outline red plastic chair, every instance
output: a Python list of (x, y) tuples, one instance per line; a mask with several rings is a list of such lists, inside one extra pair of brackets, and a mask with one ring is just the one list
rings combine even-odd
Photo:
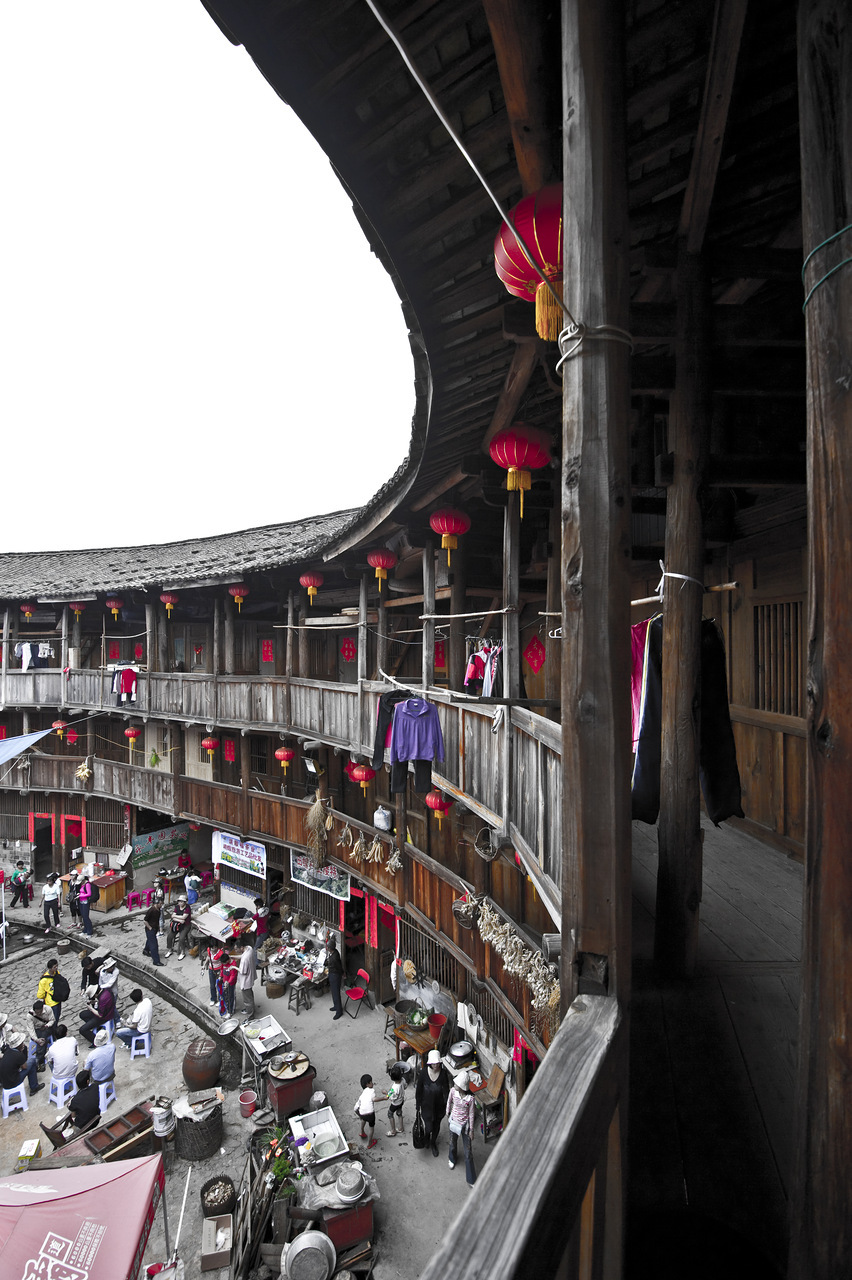
[[(365, 999), (368, 999), (368, 989), (370, 981), (370, 977), (366, 970), (358, 969), (355, 986), (346, 989), (347, 1001), (344, 1009), (353, 1019), (357, 1018), (361, 1006)], [(354, 1002), (356, 1006), (355, 1014), (349, 1011), (349, 1002)]]

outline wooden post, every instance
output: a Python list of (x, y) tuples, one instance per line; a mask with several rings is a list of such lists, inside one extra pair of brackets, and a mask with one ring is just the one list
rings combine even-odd
[(702, 873), (698, 756), (699, 740), (701, 619), (703, 598), (703, 530), (699, 498), (711, 409), (707, 354), (709, 350), (710, 299), (706, 276), (701, 259), (688, 252), (684, 238), (678, 245), (676, 356), (676, 386), (670, 402), (669, 450), (673, 457), (673, 479), (667, 490), (665, 571), (689, 576), (664, 580), (660, 815), (658, 829), (659, 862), (656, 894), (655, 961), (665, 976), (689, 977), (693, 973), (697, 952)]
[(213, 622), (212, 661), (212, 669), (214, 676), (222, 675), (223, 637), (223, 608), (221, 599), (217, 597), (214, 601)]
[(241, 817), (241, 825), (243, 837), (247, 835), (250, 828), (250, 798), (249, 794), (251, 778), (251, 745), (250, 738), (245, 730), (242, 730), (240, 736), (240, 763), (241, 775), (240, 780), (242, 792)]
[(387, 672), (388, 656), (389, 649), (388, 644), (388, 625), (384, 592), (380, 592), (378, 604), (377, 637), (377, 647), (376, 678), (378, 678), (378, 669)]
[(359, 595), (358, 637), (357, 652), (357, 676), (359, 683), (367, 678), (368, 642), (367, 620), (368, 612), (368, 595), (369, 579), (367, 574), (363, 573), (360, 580)]
[(520, 546), (519, 494), (515, 491), (508, 493), (504, 517), (503, 560), (503, 606), (509, 610), (502, 615), (503, 651), (503, 696), (512, 699), (520, 698), (520, 633), (519, 626)]
[(61, 668), (64, 673), (68, 665), (69, 632), (68, 634), (69, 613), (68, 606), (63, 604), (61, 619)]
[[(561, 544), (560, 513), (555, 505), (551, 512), (548, 532), (552, 550), (548, 560), (547, 570), (545, 610), (552, 615), (561, 609)], [(557, 628), (558, 618), (551, 616), (541, 620), (545, 623), (544, 631), (545, 663), (545, 698), (559, 704), (561, 691), (562, 640), (549, 638), (548, 632)], [(547, 708), (545, 714), (556, 721), (561, 717), (558, 708)]]
[[(449, 626), (448, 665), (447, 677), (449, 688), (459, 691), (463, 689), (466, 661), (466, 636), (468, 621), (462, 617), (451, 618)], [(466, 610), (466, 594), (467, 578), (466, 565), (467, 555), (465, 542), (462, 540), (457, 550), (453, 553), (450, 604), (449, 614), (463, 614)]]
[(310, 675), (309, 666), (309, 632), (305, 629), (308, 607), (308, 600), (307, 591), (303, 590), (300, 594), (299, 622), (301, 628), (298, 633), (298, 674), (300, 678), (305, 679)]
[[(158, 670), (156, 605), (155, 601), (151, 599), (146, 599), (145, 604), (146, 634), (146, 661), (149, 674)], [(76, 639), (75, 644), (80, 642)]]
[(4, 609), (3, 624), (2, 665), (2, 706), (4, 710), (7, 704), (8, 684), (8, 668), (10, 637), (10, 627), (9, 608)]
[[(434, 540), (430, 537), (425, 540), (422, 555), (423, 596), (423, 615), (435, 615), (435, 585), (436, 581)], [(434, 665), (435, 621), (424, 621), (423, 626), (422, 681), (424, 690), (434, 685)]]
[(790, 1198), (791, 1239), (789, 1277), (828, 1280), (848, 1272), (852, 1251), (852, 1076), (849, 1053), (849, 1023), (852, 1012), (852, 863), (848, 854), (852, 821), (852, 686), (852, 613), (848, 604), (852, 573), (852, 404), (849, 371), (852, 366), (852, 263), (827, 276), (851, 252), (852, 232), (824, 243), (852, 221), (852, 124), (848, 90), (852, 80), (852, 24), (845, 0), (799, 0), (798, 43), (804, 254), (819, 249), (805, 269), (805, 289), (815, 289), (805, 308), (808, 363), (808, 653), (806, 873), (800, 1021), (796, 1167)]
[(158, 668), (160, 672), (169, 672), (170, 668), (169, 657), (169, 645), (168, 620), (165, 605), (159, 602), (156, 606), (158, 615), (156, 628), (157, 640)]
[(169, 723), (170, 755), (173, 784), (174, 804), (175, 813), (178, 818), (181, 814), (183, 809), (183, 792), (181, 780), (184, 769), (185, 748), (187, 729), (177, 721)]
[(233, 610), (234, 606), (232, 597), (229, 595), (223, 599), (224, 627), (224, 649), (225, 675), (231, 675), (236, 674), (236, 651), (235, 634)]
[[(630, 511), (628, 345), (615, 341), (587, 340), (563, 368), (562, 535), (562, 601), (563, 831), (561, 993), (563, 1016), (576, 993), (578, 952), (607, 957), (607, 988), (626, 1007), (630, 982), (631, 835), (630, 818), (629, 619)], [(628, 279), (623, 101), (623, 10), (618, 0), (562, 0), (565, 302), (579, 323), (627, 327)]]
[(294, 593), (292, 590), (288, 592), (287, 619), (288, 628), (286, 634), (285, 678), (292, 679), (294, 666), (294, 641), (296, 633), (293, 629), (296, 622), (296, 615)]

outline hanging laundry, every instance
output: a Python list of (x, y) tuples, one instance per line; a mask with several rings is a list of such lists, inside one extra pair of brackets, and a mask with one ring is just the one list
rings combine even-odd
[(137, 668), (130, 666), (126, 667), (120, 667), (116, 669), (113, 676), (112, 691), (116, 698), (116, 703), (136, 702), (137, 674)]
[[(732, 816), (743, 817), (740, 780), (736, 757), (736, 747), (729, 714), (724, 644), (718, 627), (714, 620), (703, 620), (701, 631), (701, 683), (699, 737), (699, 776), (707, 815), (715, 825)], [(646, 630), (642, 674), (638, 734), (634, 725), (636, 752), (632, 782), (632, 817), (653, 825), (657, 820), (660, 804), (662, 667), (662, 614), (649, 620)]]
[(406, 784), (409, 760), (414, 762), (414, 790), (419, 793), (427, 792), (431, 786), (431, 767), (433, 760), (444, 761), (444, 742), (437, 707), (419, 697), (409, 697), (397, 704), (394, 709), (390, 751), (391, 759), (391, 792), (395, 794), (403, 792)]
[(384, 693), (379, 697), (377, 712), (377, 721), (372, 762), (373, 769), (380, 769), (383, 763), (385, 747), (390, 746), (391, 738), (394, 706), (412, 696), (411, 690), (395, 689)]

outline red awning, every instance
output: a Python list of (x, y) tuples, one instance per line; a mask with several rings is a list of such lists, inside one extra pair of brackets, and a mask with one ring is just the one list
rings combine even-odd
[(4, 1280), (60, 1280), (136, 1280), (155, 1212), (164, 1188), (162, 1158), (158, 1155), (110, 1164), (33, 1170), (0, 1180), (0, 1274)]

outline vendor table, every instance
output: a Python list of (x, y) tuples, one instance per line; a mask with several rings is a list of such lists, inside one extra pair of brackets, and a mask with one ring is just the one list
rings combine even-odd
[[(112, 909), (121, 905), (124, 899), (127, 879), (124, 873), (119, 873), (112, 875), (104, 875), (93, 878), (92, 883), (97, 885), (100, 891), (100, 895), (97, 903), (92, 903), (89, 910), (105, 913)], [(63, 901), (67, 902), (70, 874), (65, 874), (59, 878), (62, 884)]]
[[(349, 1147), (332, 1108), (327, 1106), (315, 1111), (292, 1117), (289, 1122), (289, 1127), (297, 1143), (303, 1138), (308, 1140), (309, 1148), (304, 1145), (296, 1145), (301, 1166), (311, 1163), (315, 1166), (325, 1165), (340, 1158), (349, 1156)], [(314, 1156), (313, 1162), (305, 1159), (308, 1150), (312, 1151)]]
[(192, 919), (193, 935), (199, 937), (210, 937), (222, 943), (229, 944), (237, 940), (240, 934), (248, 932), (248, 926), (253, 923), (252, 917), (245, 917), (238, 920), (226, 920), (215, 912), (207, 910), (198, 915), (193, 914)]
[(437, 1041), (428, 1031), (418, 1031), (406, 1026), (395, 1028), (394, 1033), (396, 1045), (396, 1060), (399, 1061), (402, 1042), (406, 1044), (422, 1056), (436, 1047)]

